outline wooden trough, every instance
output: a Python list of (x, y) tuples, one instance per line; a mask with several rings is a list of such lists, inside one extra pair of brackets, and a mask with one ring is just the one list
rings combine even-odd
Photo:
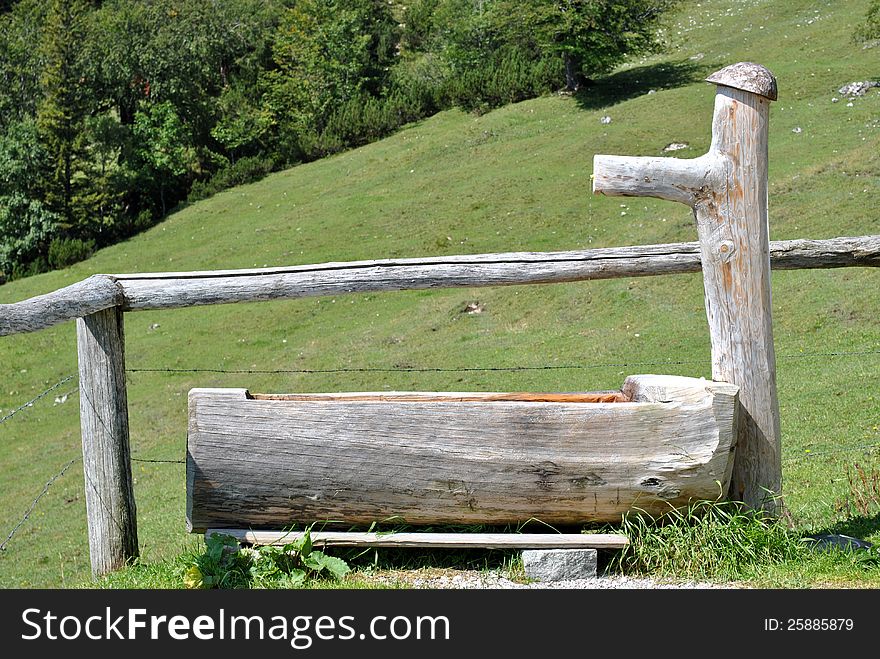
[(361, 393), (261, 395), (242, 389), (194, 389), (190, 391), (187, 466), (187, 523), (192, 532), (220, 529), (276, 529), (313, 522), (349, 525), (387, 522), (417, 525), (477, 523), (504, 524), (538, 520), (557, 525), (620, 520), (621, 514), (635, 508), (657, 515), (696, 499), (715, 499), (725, 492), (730, 478), (736, 433), (737, 387), (730, 384), (676, 376), (640, 375), (628, 377), (620, 392), (577, 394), (413, 393)]

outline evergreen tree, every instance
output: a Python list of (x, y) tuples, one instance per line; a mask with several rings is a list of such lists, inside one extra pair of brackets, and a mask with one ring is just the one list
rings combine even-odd
[(45, 200), (51, 210), (63, 218), (63, 227), (73, 235), (84, 229), (80, 225), (85, 219), (80, 197), (88, 179), (84, 170), (86, 159), (85, 121), (88, 115), (88, 96), (86, 92), (79, 54), (85, 35), (85, 21), (87, 6), (82, 0), (53, 0), (44, 28), (41, 47), (45, 61), (41, 82), (43, 96), (37, 111), (37, 125), (41, 140), (49, 155), (51, 165), (45, 179)]

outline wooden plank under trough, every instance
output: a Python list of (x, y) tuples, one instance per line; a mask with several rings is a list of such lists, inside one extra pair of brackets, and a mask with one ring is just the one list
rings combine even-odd
[(190, 397), (187, 473), (187, 519), (190, 530), (203, 533), (208, 528), (279, 529), (298, 523), (388, 524), (506, 524), (537, 520), (556, 525), (620, 520), (621, 514), (635, 507), (656, 515), (698, 499), (716, 499), (729, 481), (733, 445), (737, 388), (728, 384), (684, 377), (644, 375), (628, 377), (617, 402), (534, 401), (535, 393), (492, 400), (498, 394), (428, 393), (373, 393), (252, 396), (244, 389), (192, 389)]
[[(523, 548), (570, 548), (621, 549), (629, 544), (627, 536), (618, 534), (540, 533), (478, 533), (399, 532), (387, 533), (357, 532), (322, 532), (310, 532), (311, 543), (316, 546), (419, 548), (447, 548), (456, 549), (473, 548), (496, 549)], [(232, 536), (242, 544), (282, 546), (301, 538), (302, 532), (280, 531), (258, 531), (242, 529), (208, 529), (205, 535), (223, 534)]]

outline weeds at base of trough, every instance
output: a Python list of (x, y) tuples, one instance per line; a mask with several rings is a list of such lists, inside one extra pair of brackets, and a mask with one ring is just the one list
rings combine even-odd
[(703, 500), (690, 503), (686, 508), (673, 510), (657, 517), (637, 510), (624, 515), (619, 532), (628, 536), (630, 544), (609, 561), (608, 572), (681, 580), (754, 582), (765, 584), (779, 579), (806, 579), (805, 575), (826, 576), (822, 579), (832, 579), (841, 571), (873, 572), (880, 564), (880, 554), (875, 548), (869, 551), (838, 549), (820, 551), (798, 531), (791, 527), (785, 516), (777, 518), (763, 511), (748, 510), (741, 502)]
[(205, 539), (205, 552), (192, 555), (186, 562), (186, 570), (183, 576), (184, 586), (189, 589), (276, 588), (298, 588), (303, 586), (311, 579), (331, 578), (337, 581), (342, 580), (351, 570), (344, 560), (314, 549), (311, 540), (310, 526), (283, 546), (268, 545), (247, 549), (241, 548), (238, 541), (230, 535), (214, 534)]
[(673, 509), (657, 518), (638, 510), (624, 515), (620, 530), (631, 542), (609, 563), (609, 569), (627, 574), (684, 579), (715, 580), (734, 580), (750, 576), (755, 567), (772, 565), (803, 558), (807, 550), (796, 533), (789, 529), (784, 522), (760, 511), (747, 511), (739, 502), (697, 501), (682, 509)]

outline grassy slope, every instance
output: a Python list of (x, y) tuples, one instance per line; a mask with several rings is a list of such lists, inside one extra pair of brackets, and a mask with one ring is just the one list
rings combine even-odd
[[(849, 106), (830, 102), (840, 85), (878, 76), (877, 50), (863, 50), (848, 41), (854, 25), (864, 16), (867, 2), (711, 2), (687, 3), (670, 28), (670, 52), (626, 67), (578, 98), (548, 97), (504, 108), (482, 117), (447, 111), (374, 145), (277, 174), (184, 209), (145, 234), (105, 250), (79, 266), (0, 287), (0, 302), (16, 301), (72, 283), (92, 273), (248, 267), (368, 258), (495, 251), (547, 250), (694, 240), (689, 210), (664, 201), (590, 198), (589, 177), (593, 153), (658, 154), (672, 141), (691, 144), (677, 156), (694, 157), (708, 148), (713, 89), (699, 80), (732, 61), (759, 61), (777, 74), (781, 96), (771, 115), (771, 239), (879, 233), (880, 94), (876, 91)], [(573, 370), (446, 373), (369, 373), (261, 375), (131, 373), (129, 388), (133, 456), (149, 459), (183, 459), (185, 448), (186, 391), (193, 386), (243, 386), (255, 391), (329, 391), (390, 388), (424, 390), (592, 390), (618, 387), (627, 373), (654, 372), (709, 376), (708, 343), (699, 275), (548, 286), (367, 295), (132, 314), (126, 317), (128, 367), (297, 369), (349, 367), (633, 364)], [(773, 279), (775, 333), (783, 429), (786, 502), (799, 528), (850, 533), (880, 541), (880, 517), (850, 518), (834, 506), (848, 492), (847, 464), (878, 465), (878, 356), (796, 358), (803, 353), (878, 350), (880, 271), (853, 270), (775, 273)], [(55, 484), (0, 558), (0, 586), (55, 586), (81, 583), (89, 571), (81, 467), (77, 464)], [(49, 478), (79, 452), (78, 397), (53, 405), (54, 393), (0, 426), (0, 531), (5, 537)], [(8, 411), (76, 369), (73, 323), (52, 329), (0, 340), (0, 410)], [(195, 541), (184, 532), (184, 465), (137, 462), (134, 466), (141, 547), (147, 562), (172, 556)], [(481, 316), (459, 313), (473, 299), (486, 306)]]

